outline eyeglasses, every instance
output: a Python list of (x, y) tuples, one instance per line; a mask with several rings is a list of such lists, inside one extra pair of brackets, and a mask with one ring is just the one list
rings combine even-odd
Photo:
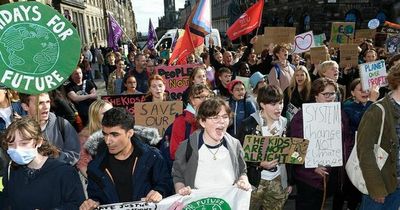
[(228, 121), (230, 117), (228, 116), (230, 115), (227, 114), (223, 115), (218, 115), (206, 118), (212, 120), (214, 122), (220, 122), (221, 120), (224, 121)]
[(324, 97), (329, 98), (335, 96), (336, 96), (336, 92), (327, 92), (323, 93), (319, 93), (322, 94)]

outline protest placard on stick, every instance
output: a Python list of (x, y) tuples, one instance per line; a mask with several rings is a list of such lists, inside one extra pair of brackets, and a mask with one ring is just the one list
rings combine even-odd
[(305, 168), (315, 168), (319, 166), (330, 166), (334, 167), (343, 165), (342, 150), (342, 138), (341, 107), (339, 102), (332, 102), (330, 103), (305, 103), (302, 105), (303, 115), (303, 130), (304, 138), (310, 141), (309, 142), (305, 162)]
[(340, 44), (348, 44), (352, 43), (354, 38), (355, 24), (354, 22), (333, 22), (332, 24), (331, 31), (331, 35), (330, 46), (337, 47), (339, 47)]

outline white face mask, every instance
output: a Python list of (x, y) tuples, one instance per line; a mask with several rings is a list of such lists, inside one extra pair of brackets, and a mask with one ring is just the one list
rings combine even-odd
[(38, 154), (37, 148), (23, 149), (19, 149), (9, 148), (7, 151), (7, 152), (12, 160), (19, 165), (26, 165), (30, 163)]

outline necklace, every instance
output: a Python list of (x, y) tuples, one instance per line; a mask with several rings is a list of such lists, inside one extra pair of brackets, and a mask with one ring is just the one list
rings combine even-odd
[[(213, 160), (215, 160), (218, 158), (216, 156), (222, 143), (223, 142), (220, 143), (217, 145), (213, 147), (210, 146), (206, 144), (205, 145), (208, 150), (213, 156)], [(213, 153), (209, 147), (213, 148), (217, 147), (217, 150), (214, 152)]]

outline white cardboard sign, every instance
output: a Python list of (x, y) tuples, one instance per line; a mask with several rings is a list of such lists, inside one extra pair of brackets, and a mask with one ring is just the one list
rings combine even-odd
[(310, 50), (310, 48), (315, 46), (314, 40), (314, 36), (312, 31), (308, 31), (310, 32), (303, 33), (295, 36), (294, 43), (294, 53), (300, 53), (305, 52)]
[(389, 85), (386, 78), (387, 76), (386, 68), (384, 60), (379, 60), (373, 62), (361, 64), (359, 66), (360, 75), (362, 88), (364, 91), (369, 90), (372, 85), (377, 85), (380, 87)]
[(303, 113), (303, 125), (304, 139), (310, 140), (305, 160), (305, 168), (315, 168), (319, 166), (329, 166), (334, 167), (343, 165), (342, 150), (342, 137), (341, 114), (341, 107), (339, 102), (333, 102), (329, 103), (306, 103), (302, 105)]

